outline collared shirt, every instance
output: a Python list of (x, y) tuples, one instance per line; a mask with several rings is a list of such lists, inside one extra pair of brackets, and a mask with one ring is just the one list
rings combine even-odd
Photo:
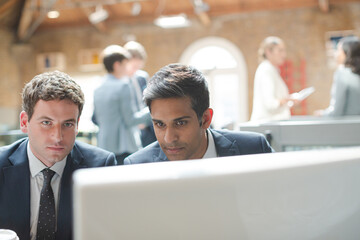
[(215, 143), (212, 135), (211, 133), (207, 128), (207, 133), (208, 145), (207, 149), (203, 157), (203, 159), (206, 158), (213, 158), (218, 157), (216, 150)]
[[(31, 175), (30, 180), (30, 236), (31, 240), (36, 240), (37, 225), (38, 221), (38, 216), (40, 201), (40, 196), (44, 178), (41, 171), (47, 167), (37, 158), (35, 156), (32, 152), (28, 143), (27, 147), (27, 151), (29, 162), (29, 166)], [(64, 159), (54, 164), (50, 169), (56, 172), (51, 181), (51, 185), (53, 190), (55, 202), (56, 209), (55, 209), (57, 217), (60, 192), (60, 185), (61, 179), (66, 163), (66, 156)]]

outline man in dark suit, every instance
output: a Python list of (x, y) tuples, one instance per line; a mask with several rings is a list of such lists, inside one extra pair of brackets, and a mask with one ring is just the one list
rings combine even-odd
[(158, 141), (126, 158), (124, 164), (133, 164), (166, 161), (208, 158), (238, 155), (264, 153), (269, 153), (273, 151), (263, 135), (256, 133), (209, 129), (214, 111), (209, 106), (209, 93), (207, 83), (202, 73), (194, 68), (179, 64), (171, 64), (159, 70), (150, 80), (147, 87), (144, 92), (144, 99), (150, 110), (157, 140)]
[[(143, 92), (147, 85), (147, 81), (149, 77), (147, 72), (140, 70), (144, 67), (147, 57), (147, 55), (144, 47), (139, 43), (135, 41), (128, 41), (123, 47), (130, 53), (130, 57), (127, 65), (128, 75), (130, 79), (130, 83), (132, 92), (132, 98), (134, 102), (136, 111), (138, 111), (145, 107), (143, 100)], [(153, 127), (151, 123), (149, 124), (144, 124), (140, 125), (140, 131), (141, 135), (140, 135), (142, 147), (144, 147), (157, 140), (156, 139)]]
[[(106, 151), (75, 140), (78, 130), (78, 123), (84, 103), (84, 96), (78, 84), (70, 76), (58, 71), (40, 74), (36, 76), (24, 87), (22, 95), (23, 99), (23, 110), (20, 115), (20, 127), (23, 132), (28, 134), (28, 138), (22, 139), (8, 146), (0, 147), (0, 228), (10, 229), (16, 232), (21, 240), (33, 239), (72, 239), (72, 174), (76, 169), (83, 168), (116, 165), (115, 154)], [(51, 199), (50, 203), (46, 201), (46, 206), (50, 206), (52, 213), (44, 217), (44, 203), (42, 198), (44, 194)], [(42, 218), (46, 221), (50, 233), (44, 233)], [(45, 179), (51, 179), (46, 183)], [(45, 172), (50, 173), (50, 177)]]

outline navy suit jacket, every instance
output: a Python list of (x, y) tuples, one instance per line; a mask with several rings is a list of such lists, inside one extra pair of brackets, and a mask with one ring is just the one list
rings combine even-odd
[[(210, 129), (210, 131), (213, 136), (217, 153), (219, 157), (252, 154), (265, 153), (274, 152), (267, 141), (264, 136), (258, 133), (250, 132), (240, 132), (224, 130), (216, 130)], [(169, 161), (159, 145), (158, 140), (156, 142), (137, 152), (131, 155), (124, 160), (124, 165), (133, 164), (156, 162)]]
[[(28, 138), (24, 138), (8, 146), (0, 147), (0, 229), (10, 229), (16, 232), (21, 240), (30, 240), (30, 172), (27, 151)], [(60, 191), (60, 196), (58, 206), (56, 239), (63, 240), (72, 239), (72, 174), (76, 169), (84, 168), (117, 165), (114, 154), (87, 144), (76, 141), (73, 149), (68, 156), (61, 180)]]

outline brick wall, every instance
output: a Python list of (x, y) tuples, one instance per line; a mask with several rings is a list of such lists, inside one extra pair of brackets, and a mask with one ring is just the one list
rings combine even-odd
[[(77, 55), (80, 49), (93, 48), (103, 48), (110, 44), (123, 44), (127, 35), (135, 35), (137, 40), (144, 45), (148, 53), (148, 59), (145, 68), (151, 76), (161, 67), (169, 63), (178, 61), (182, 53), (190, 44), (199, 39), (210, 36), (215, 36), (224, 38), (235, 44), (244, 56), (248, 71), (249, 99), (249, 113), (252, 109), (253, 79), (258, 64), (257, 57), (257, 50), (260, 43), (266, 36), (275, 35), (283, 38), (287, 46), (288, 57), (296, 66), (302, 59), (306, 61), (306, 71), (307, 85), (316, 87), (316, 92), (308, 98), (307, 112), (311, 113), (316, 109), (328, 107), (333, 70), (328, 67), (325, 48), (325, 34), (329, 31), (354, 30), (360, 36), (360, 3), (348, 3), (350, 4), (332, 5), (330, 13), (321, 13), (318, 8), (310, 8), (292, 9), (284, 11), (265, 11), (216, 17), (212, 18), (212, 25), (204, 28), (195, 18), (191, 28), (164, 30), (150, 24), (132, 25), (122, 23), (109, 25), (111, 31), (107, 34), (101, 34), (91, 27), (83, 28), (73, 28), (61, 29), (44, 32), (38, 32), (30, 39), (29, 44), (31, 50), (27, 62), (19, 69), (10, 50), (12, 46), (12, 33), (1, 33), (0, 43), (1, 49), (0, 56), (3, 61), (0, 67), (0, 107), (10, 107), (18, 109), (20, 102), (19, 94), (24, 83), (30, 80), (37, 72), (35, 66), (36, 53), (59, 51), (65, 53), (67, 62), (66, 72), (72, 75), (88, 74), (79, 71)], [(101, 74), (104, 72), (94, 72), (94, 74)]]

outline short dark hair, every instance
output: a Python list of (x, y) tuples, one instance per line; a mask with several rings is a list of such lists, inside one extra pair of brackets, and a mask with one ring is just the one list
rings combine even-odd
[(201, 119), (203, 114), (209, 107), (209, 92), (207, 82), (203, 74), (198, 70), (193, 67), (175, 63), (177, 64), (170, 64), (160, 69), (149, 81), (147, 87), (144, 91), (144, 99), (151, 112), (151, 102), (157, 99), (190, 97), (192, 108), (196, 113), (199, 120)]
[(39, 100), (49, 101), (54, 100), (62, 100), (66, 99), (71, 101), (78, 106), (79, 112), (79, 118), (83, 109), (84, 101), (84, 95), (79, 85), (70, 76), (65, 73), (58, 71), (51, 72), (46, 72), (38, 75), (34, 77), (31, 81), (27, 83), (23, 89), (22, 94), (22, 108), (28, 115), (29, 121), (34, 113), (34, 108), (36, 104)]
[(341, 39), (339, 43), (340, 43), (346, 57), (345, 62), (345, 66), (350, 67), (354, 73), (360, 75), (360, 40), (358, 37), (354, 36), (348, 36), (350, 37), (345, 37)]
[(110, 45), (104, 49), (102, 53), (103, 63), (108, 73), (112, 73), (114, 71), (113, 66), (115, 62), (121, 62), (125, 60), (130, 59), (131, 56), (127, 50), (122, 47), (118, 45)]

